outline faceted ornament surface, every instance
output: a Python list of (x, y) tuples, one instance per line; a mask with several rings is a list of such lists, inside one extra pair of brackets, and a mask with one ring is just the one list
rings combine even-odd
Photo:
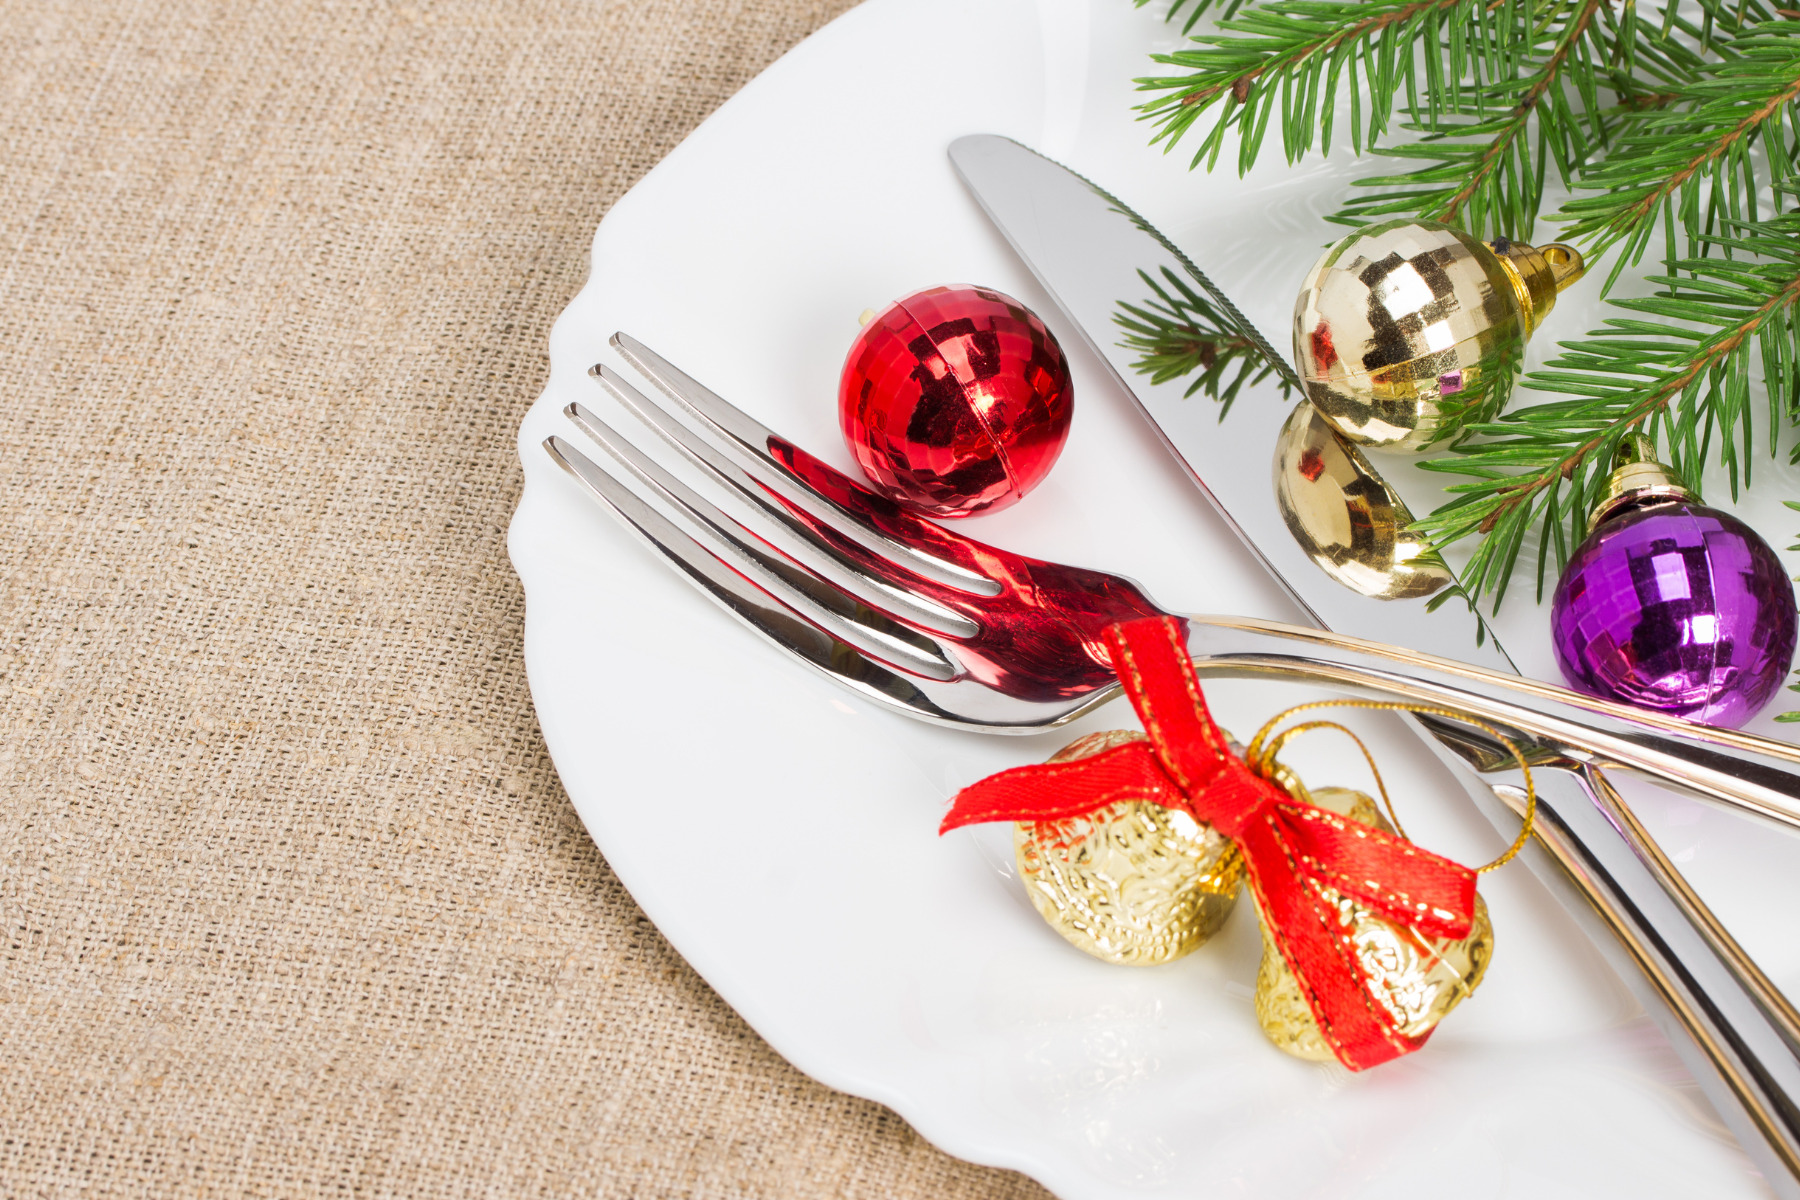
[(1072, 418), (1072, 390), (1063, 351), (1040, 319), (1017, 301), (989, 288), (938, 286), (896, 301), (867, 324), (848, 354), (840, 382), (840, 421), (847, 442), (861, 469), (878, 490), (917, 512), (934, 517), (960, 517), (1007, 508), (1040, 482), (1060, 455)]
[(1710, 724), (1735, 727), (1749, 719), (1769, 700), (1791, 667), (1796, 641), (1796, 607), (1792, 586), (1773, 551), (1754, 531), (1731, 515), (1687, 501), (1670, 501), (1630, 510), (1605, 521), (1576, 552), (1558, 584), (1551, 611), (1554, 650), (1570, 687), (1588, 694)]
[(1431, 222), (1406, 219), (1365, 226), (1330, 248), (1309, 273), (1297, 298), (1294, 319), (1294, 359), (1313, 407), (1353, 443), (1412, 452), (1457, 433), (1465, 421), (1482, 419), (1503, 405), (1511, 390), (1532, 320), (1500, 257), (1490, 247), (1461, 230)]

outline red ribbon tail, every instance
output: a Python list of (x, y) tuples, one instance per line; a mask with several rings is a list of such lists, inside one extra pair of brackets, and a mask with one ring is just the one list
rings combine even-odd
[(1399, 1035), (1394, 1023), (1366, 987), (1355, 949), (1342, 934), (1334, 909), (1304, 875), (1279, 826), (1279, 817), (1249, 822), (1238, 838), (1269, 934), (1299, 985), (1319, 1032), (1340, 1062), (1351, 1070), (1362, 1070), (1411, 1052), (1422, 1042)]
[(1148, 743), (1131, 742), (1089, 757), (1016, 768), (986, 778), (958, 792), (940, 827), (940, 834), (965, 825), (1000, 820), (1039, 821), (1081, 816), (1121, 800), (1151, 801), (1170, 807), (1182, 807), (1182, 798), (1157, 761)]

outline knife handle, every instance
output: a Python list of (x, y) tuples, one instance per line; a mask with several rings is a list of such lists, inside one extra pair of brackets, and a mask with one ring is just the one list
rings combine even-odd
[[(1536, 835), (1523, 856), (1532, 871), (1552, 889), (1657, 1022), (1731, 1130), (1783, 1200), (1800, 1200), (1800, 1016), (1698, 897), (1607, 780), (1602, 766), (1627, 766), (1667, 786), (1800, 827), (1800, 751), (1783, 743), (1641, 713), (1512, 676), (1326, 632), (1240, 618), (1191, 617), (1188, 647), (1201, 674), (1302, 679), (1361, 694), (1450, 709), (1519, 731), (1533, 741)], [(1434, 715), (1408, 716), (1498, 829), (1510, 836), (1524, 812), (1523, 774), (1479, 732)]]
[[(1533, 772), (1537, 801), (1536, 836), (1522, 858), (1555, 893), (1655, 1021), (1775, 1193), (1786, 1200), (1800, 1200), (1800, 1017), (1687, 886), (1598, 768), (1581, 764)], [(1514, 830), (1525, 805), (1521, 781), (1478, 776), (1455, 749), (1426, 737), (1501, 831)], [(1436, 722), (1422, 717), (1418, 723), (1436, 732)]]
[[(1596, 699), (1514, 675), (1321, 630), (1239, 617), (1189, 616), (1189, 651), (1202, 674), (1306, 680), (1384, 699), (1455, 710), (1516, 733), (1536, 760), (1568, 760), (1591, 767), (1634, 771), (1666, 787), (1800, 830), (1800, 747), (1737, 731), (1700, 725)], [(1481, 771), (1505, 767), (1509, 756), (1488, 738), (1466, 730), (1459, 738), (1460, 753)]]

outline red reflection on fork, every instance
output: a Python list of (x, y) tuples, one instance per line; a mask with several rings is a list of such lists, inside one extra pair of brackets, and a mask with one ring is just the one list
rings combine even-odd
[(785, 440), (771, 437), (766, 448), (788, 471), (834, 503), (861, 516), (885, 534), (1000, 584), (998, 596), (977, 595), (905, 569), (837, 532), (773, 488), (761, 485), (796, 519), (876, 577), (904, 571), (907, 587), (971, 619), (980, 631), (966, 638), (934, 630), (933, 637), (954, 648), (966, 674), (1008, 695), (1026, 699), (1068, 699), (1113, 685), (1116, 679), (1102, 635), (1107, 626), (1123, 620), (1165, 614), (1128, 580), (1110, 574), (1048, 562), (1002, 550), (960, 535), (910, 513)]

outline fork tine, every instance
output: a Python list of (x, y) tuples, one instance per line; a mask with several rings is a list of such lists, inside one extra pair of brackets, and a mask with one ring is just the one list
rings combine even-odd
[(909, 716), (945, 724), (967, 725), (966, 719), (945, 711), (922, 690), (916, 681), (867, 656), (855, 646), (820, 627), (726, 563), (566, 441), (554, 436), (544, 439), (544, 450), (594, 499), (708, 597), (756, 633), (840, 685)]
[[(683, 517), (698, 545), (811, 622), (869, 655), (908, 672), (930, 679), (949, 680), (959, 674), (960, 666), (931, 635), (902, 625), (799, 567), (753, 545), (735, 533), (732, 519), (647, 457), (598, 418), (586, 413), (583, 427), (590, 436), (664, 501), (666, 508)], [(569, 468), (579, 452), (565, 443), (547, 449)], [(585, 482), (592, 482), (585, 473), (577, 474)], [(593, 472), (601, 470), (589, 460)]]
[[(628, 335), (617, 331), (609, 340), (630, 363), (716, 437), (720, 446), (760, 480), (780, 491), (824, 524), (884, 558), (900, 564), (922, 576), (977, 595), (994, 596), (1002, 591), (1000, 584), (968, 566), (890, 536), (863, 513), (855, 511), (815, 488), (770, 451), (773, 445), (790, 443)], [(963, 540), (929, 522), (902, 516), (934, 540), (954, 546)], [(860, 485), (819, 463), (851, 491), (873, 495)], [(647, 423), (656, 424), (654, 417), (645, 416)]]
[[(675, 416), (602, 364), (589, 371), (609, 394), (675, 447), (759, 520), (754, 532), (813, 573), (864, 601), (909, 623), (952, 636), (972, 638), (981, 631), (974, 621), (913, 590), (909, 572), (891, 567), (887, 560), (853, 559), (779, 502), (731, 459), (699, 437)], [(564, 411), (569, 418), (591, 434), (592, 415), (582, 404), (569, 404)]]

